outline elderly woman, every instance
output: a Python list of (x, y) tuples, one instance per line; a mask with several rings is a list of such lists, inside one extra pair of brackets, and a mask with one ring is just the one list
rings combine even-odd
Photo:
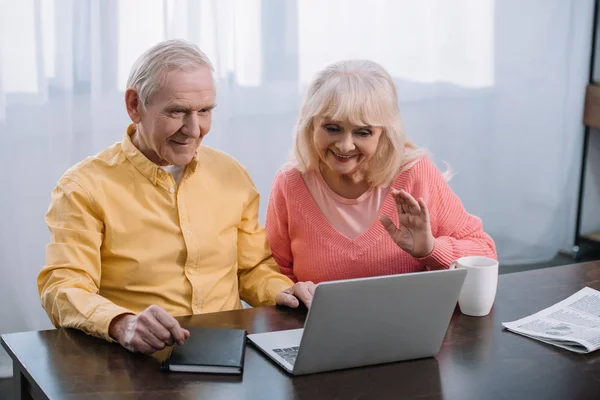
[(291, 161), (275, 177), (269, 201), (266, 224), (267, 234), (273, 254), (283, 273), (295, 281), (323, 281), (441, 269), (447, 269), (452, 261), (465, 255), (479, 255), (496, 258), (495, 243), (483, 230), (481, 220), (465, 211), (461, 202), (448, 185), (444, 176), (428, 158), (425, 152), (408, 139), (402, 129), (395, 86), (389, 74), (379, 65), (371, 61), (354, 60), (333, 63), (316, 75), (304, 100), (296, 130), (296, 138)]

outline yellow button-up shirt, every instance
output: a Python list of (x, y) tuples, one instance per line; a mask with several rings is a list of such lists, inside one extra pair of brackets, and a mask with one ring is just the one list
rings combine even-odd
[(293, 284), (289, 279), (279, 273), (267, 243), (265, 233), (258, 221), (259, 194), (247, 173), (234, 159), (216, 150), (201, 145), (194, 159), (185, 169), (179, 186), (169, 173), (147, 159), (131, 142), (130, 137), (136, 126), (130, 125), (124, 139), (93, 157), (88, 158), (67, 171), (59, 181), (52, 194), (52, 200), (46, 218), (51, 234), (51, 240), (46, 252), (46, 263), (38, 276), (38, 288), (43, 306), (55, 326), (77, 328), (89, 334), (111, 340), (108, 331), (111, 320), (122, 313), (131, 312), (138, 313), (154, 303), (175, 316), (229, 310), (241, 308), (240, 297), (254, 306), (274, 304), (275, 295)]

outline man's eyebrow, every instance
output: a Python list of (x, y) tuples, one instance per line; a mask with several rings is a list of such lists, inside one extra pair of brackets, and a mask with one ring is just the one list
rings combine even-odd
[[(165, 110), (170, 111), (172, 111), (191, 112), (192, 109), (190, 107), (179, 104), (170, 104), (165, 107)], [(217, 104), (212, 104), (205, 107), (202, 107), (201, 110), (209, 110), (209, 111), (215, 108)]]
[(190, 110), (190, 108), (186, 106), (179, 104), (170, 104), (165, 107), (165, 110), (170, 111), (178, 111), (189, 112)]

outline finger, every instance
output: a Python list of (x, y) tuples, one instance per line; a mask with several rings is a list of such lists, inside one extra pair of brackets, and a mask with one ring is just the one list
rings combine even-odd
[(153, 348), (152, 352), (153, 352), (164, 349), (166, 347), (166, 343), (154, 335), (148, 330), (147, 329), (144, 333), (140, 334), (140, 338), (147, 344)]
[(296, 308), (299, 306), (299, 302), (297, 298), (294, 296), (284, 291), (279, 293), (278, 293), (276, 297), (276, 302), (277, 304), (286, 306), (292, 308)]
[(397, 199), (396, 203), (401, 207), (403, 215), (404, 214), (409, 214), (411, 215), (415, 213), (413, 207), (413, 203), (409, 200), (413, 199), (414, 200), (410, 194), (403, 190), (399, 190), (396, 199)]
[(394, 224), (390, 217), (382, 214), (379, 218), (380, 221), (388, 233), (389, 233), (393, 238), (398, 230), (398, 229)]
[(407, 192), (401, 189), (400, 194), (400, 195), (403, 199), (407, 207), (407, 211), (411, 213), (412, 214), (416, 215), (420, 214), (420, 208), (419, 204), (412, 195), (411, 195)]
[(314, 297), (314, 293), (316, 288), (316, 286), (312, 281), (308, 281), (306, 282), (307, 288), (310, 294)]
[(156, 338), (169, 346), (173, 344), (173, 338), (171, 334), (155, 317), (151, 312), (143, 312), (138, 316), (138, 321), (144, 324), (147, 328), (149, 332)]
[(310, 306), (312, 302), (312, 295), (309, 291), (307, 285), (303, 282), (296, 284), (294, 287), (296, 297), (302, 301), (307, 308), (310, 308)]
[(398, 213), (401, 214), (405, 213), (409, 210), (407, 210), (405, 201), (399, 190), (393, 189), (392, 195), (395, 201)]
[(137, 335), (132, 338), (130, 343), (125, 347), (132, 352), (139, 352), (145, 354), (152, 354), (159, 350), (147, 343), (141, 336)]
[(288, 288), (283, 291), (283, 292), (288, 294), (293, 295), (294, 291), (293, 286), (292, 286)]
[(419, 198), (418, 202), (421, 209), (421, 213), (424, 217), (426, 221), (429, 221), (429, 213), (428, 208), (423, 198)]
[(191, 333), (188, 331), (190, 330), (184, 329), (183, 328), (184, 338), (187, 339), (190, 337)]
[(185, 340), (183, 330), (177, 320), (160, 307), (156, 306), (150, 306), (153, 308), (149, 308), (159, 323), (169, 331), (174, 341), (182, 346)]
[[(165, 347), (166, 341), (154, 335), (149, 326), (154, 322), (154, 324), (158, 324), (158, 322), (154, 320), (153, 316), (143, 312), (138, 316), (138, 320), (136, 325), (132, 339), (133, 340), (136, 338), (140, 338), (149, 345), (156, 349), (160, 350)], [(170, 339), (170, 336), (166, 339)]]
[(146, 354), (152, 354), (165, 348), (165, 343), (157, 339), (156, 337), (151, 336), (147, 338), (141, 337), (142, 341), (147, 345), (143, 351), (140, 351)]

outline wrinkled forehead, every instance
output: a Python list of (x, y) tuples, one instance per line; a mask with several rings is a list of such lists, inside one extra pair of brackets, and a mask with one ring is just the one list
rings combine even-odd
[(177, 69), (171, 69), (166, 71), (161, 75), (158, 86), (152, 96), (153, 100), (169, 102), (178, 99), (186, 99), (204, 102), (214, 102), (216, 95), (216, 90), (212, 72), (209, 68), (203, 67), (195, 67), (197, 68)]

